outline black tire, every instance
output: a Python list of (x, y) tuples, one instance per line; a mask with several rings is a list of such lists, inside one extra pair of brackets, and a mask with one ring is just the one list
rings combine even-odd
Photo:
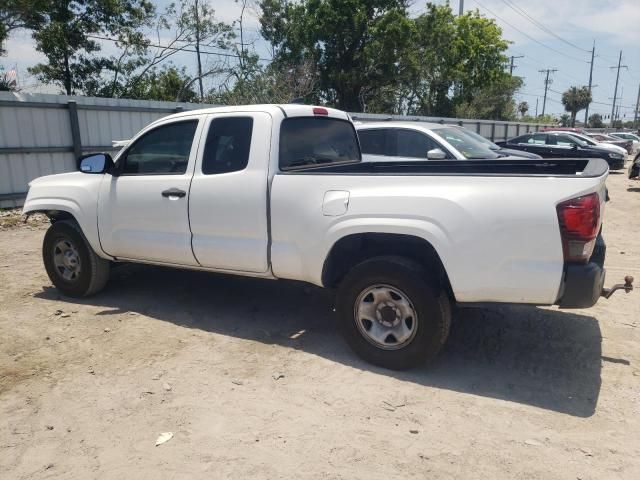
[[(92, 249), (85, 238), (76, 222), (66, 220), (53, 223), (47, 231), (44, 238), (42, 251), (45, 268), (52, 283), (65, 295), (72, 297), (83, 297), (91, 295), (101, 290), (107, 282), (109, 277), (110, 262), (98, 256)], [(57, 267), (54, 259), (56, 252), (56, 246), (61, 242), (69, 242), (75, 249), (79, 258), (79, 270), (72, 279), (64, 278), (59, 266)]]
[[(428, 275), (420, 265), (404, 257), (387, 256), (373, 258), (357, 265), (349, 271), (339, 286), (336, 299), (336, 307), (339, 329), (350, 347), (363, 359), (373, 364), (395, 370), (404, 370), (425, 364), (435, 358), (448, 338), (451, 321), (451, 305), (444, 289), (429, 281)], [(357, 325), (356, 314), (356, 304), (362, 300), (361, 294), (378, 284), (393, 287), (405, 295), (412, 305), (417, 317), (415, 321), (417, 330), (407, 342), (392, 350), (385, 349), (372, 343)]]

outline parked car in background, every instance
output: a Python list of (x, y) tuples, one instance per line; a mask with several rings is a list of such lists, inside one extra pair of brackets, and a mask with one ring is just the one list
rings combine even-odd
[(546, 133), (563, 133), (568, 135), (574, 138), (577, 138), (585, 142), (591, 146), (598, 146), (606, 149), (613, 152), (618, 153), (624, 156), (627, 154), (627, 150), (620, 146), (609, 143), (602, 143), (595, 140), (585, 135), (573, 132), (564, 132), (550, 131)]
[(640, 137), (632, 133), (624, 132), (611, 132), (610, 136), (626, 140), (631, 140), (633, 144), (633, 152), (636, 153), (640, 150)]
[(631, 164), (628, 170), (628, 176), (630, 179), (635, 178), (639, 178), (640, 176), (640, 152), (635, 158)]
[(502, 147), (490, 140), (477, 133), (467, 129), (465, 129), (466, 133), (478, 141), (485, 144), (493, 151), (510, 156), (514, 156), (531, 159), (539, 159), (543, 157), (534, 153), (522, 151), (523, 150), (513, 150)]
[(410, 161), (454, 159), (458, 160), (481, 159), (491, 160), (498, 159), (516, 159), (533, 158), (526, 155), (513, 155), (509, 152), (503, 152), (499, 146), (494, 150), (486, 141), (482, 141), (471, 135), (469, 131), (461, 127), (427, 122), (368, 122), (355, 124), (360, 141), (364, 161), (371, 162), (382, 162), (389, 161), (390, 157), (399, 158)]
[(611, 144), (619, 146), (623, 148), (630, 154), (632, 150), (633, 146), (632, 141), (623, 139), (617, 137), (613, 137), (603, 133), (593, 132), (585, 132), (585, 135), (595, 140), (602, 143)]
[(555, 133), (539, 132), (524, 135), (511, 139), (505, 142), (498, 142), (498, 145), (504, 146), (511, 149), (522, 150), (540, 155), (544, 158), (601, 158), (608, 162), (610, 170), (616, 170), (624, 167), (625, 155), (612, 152), (600, 146), (592, 146), (578, 138), (574, 138), (567, 133)]

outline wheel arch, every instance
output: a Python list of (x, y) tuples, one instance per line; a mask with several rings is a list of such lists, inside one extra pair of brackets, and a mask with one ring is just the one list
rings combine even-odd
[(436, 249), (428, 240), (414, 235), (395, 233), (366, 232), (350, 234), (341, 238), (334, 243), (324, 261), (322, 272), (322, 283), (325, 287), (332, 288), (336, 287), (352, 267), (370, 258), (391, 255), (407, 258), (419, 263), (427, 272), (431, 273), (430, 279), (445, 289), (450, 298), (455, 301), (455, 296), (445, 267)]

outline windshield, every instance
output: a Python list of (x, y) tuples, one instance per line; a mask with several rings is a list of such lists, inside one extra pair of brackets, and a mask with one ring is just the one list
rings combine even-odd
[(283, 120), (280, 133), (280, 142), (279, 165), (282, 170), (288, 170), (308, 167), (321, 164), (353, 162), (360, 162), (361, 156), (356, 131), (351, 123), (345, 120), (323, 117), (294, 117)]
[(486, 145), (492, 150), (498, 150), (502, 148), (490, 140), (475, 132), (468, 130), (464, 129), (463, 131), (477, 141)]
[(571, 136), (579, 142), (583, 142), (579, 144), (583, 146), (584, 146), (584, 144), (593, 146), (597, 145), (597, 142), (587, 137), (577, 134)]
[(432, 132), (448, 142), (462, 154), (467, 159), (495, 159), (501, 157), (496, 152), (492, 151), (490, 147), (485, 142), (481, 142), (472, 136), (466, 131), (460, 128), (453, 127), (436, 128)]

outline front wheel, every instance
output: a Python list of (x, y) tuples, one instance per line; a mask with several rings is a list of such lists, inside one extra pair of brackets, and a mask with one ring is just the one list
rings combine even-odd
[(84, 297), (97, 292), (103, 288), (109, 277), (109, 262), (97, 256), (82, 234), (79, 227), (75, 222), (67, 221), (57, 221), (50, 226), (45, 235), (42, 252), (45, 268), (50, 279), (57, 289), (67, 296), (76, 297)]
[(408, 259), (390, 256), (373, 258), (354, 267), (341, 282), (336, 300), (339, 328), (346, 341), (359, 356), (373, 364), (395, 370), (403, 370), (423, 364), (431, 360), (438, 354), (448, 337), (451, 320), (450, 302), (444, 290), (431, 284), (425, 271), (420, 265)]

